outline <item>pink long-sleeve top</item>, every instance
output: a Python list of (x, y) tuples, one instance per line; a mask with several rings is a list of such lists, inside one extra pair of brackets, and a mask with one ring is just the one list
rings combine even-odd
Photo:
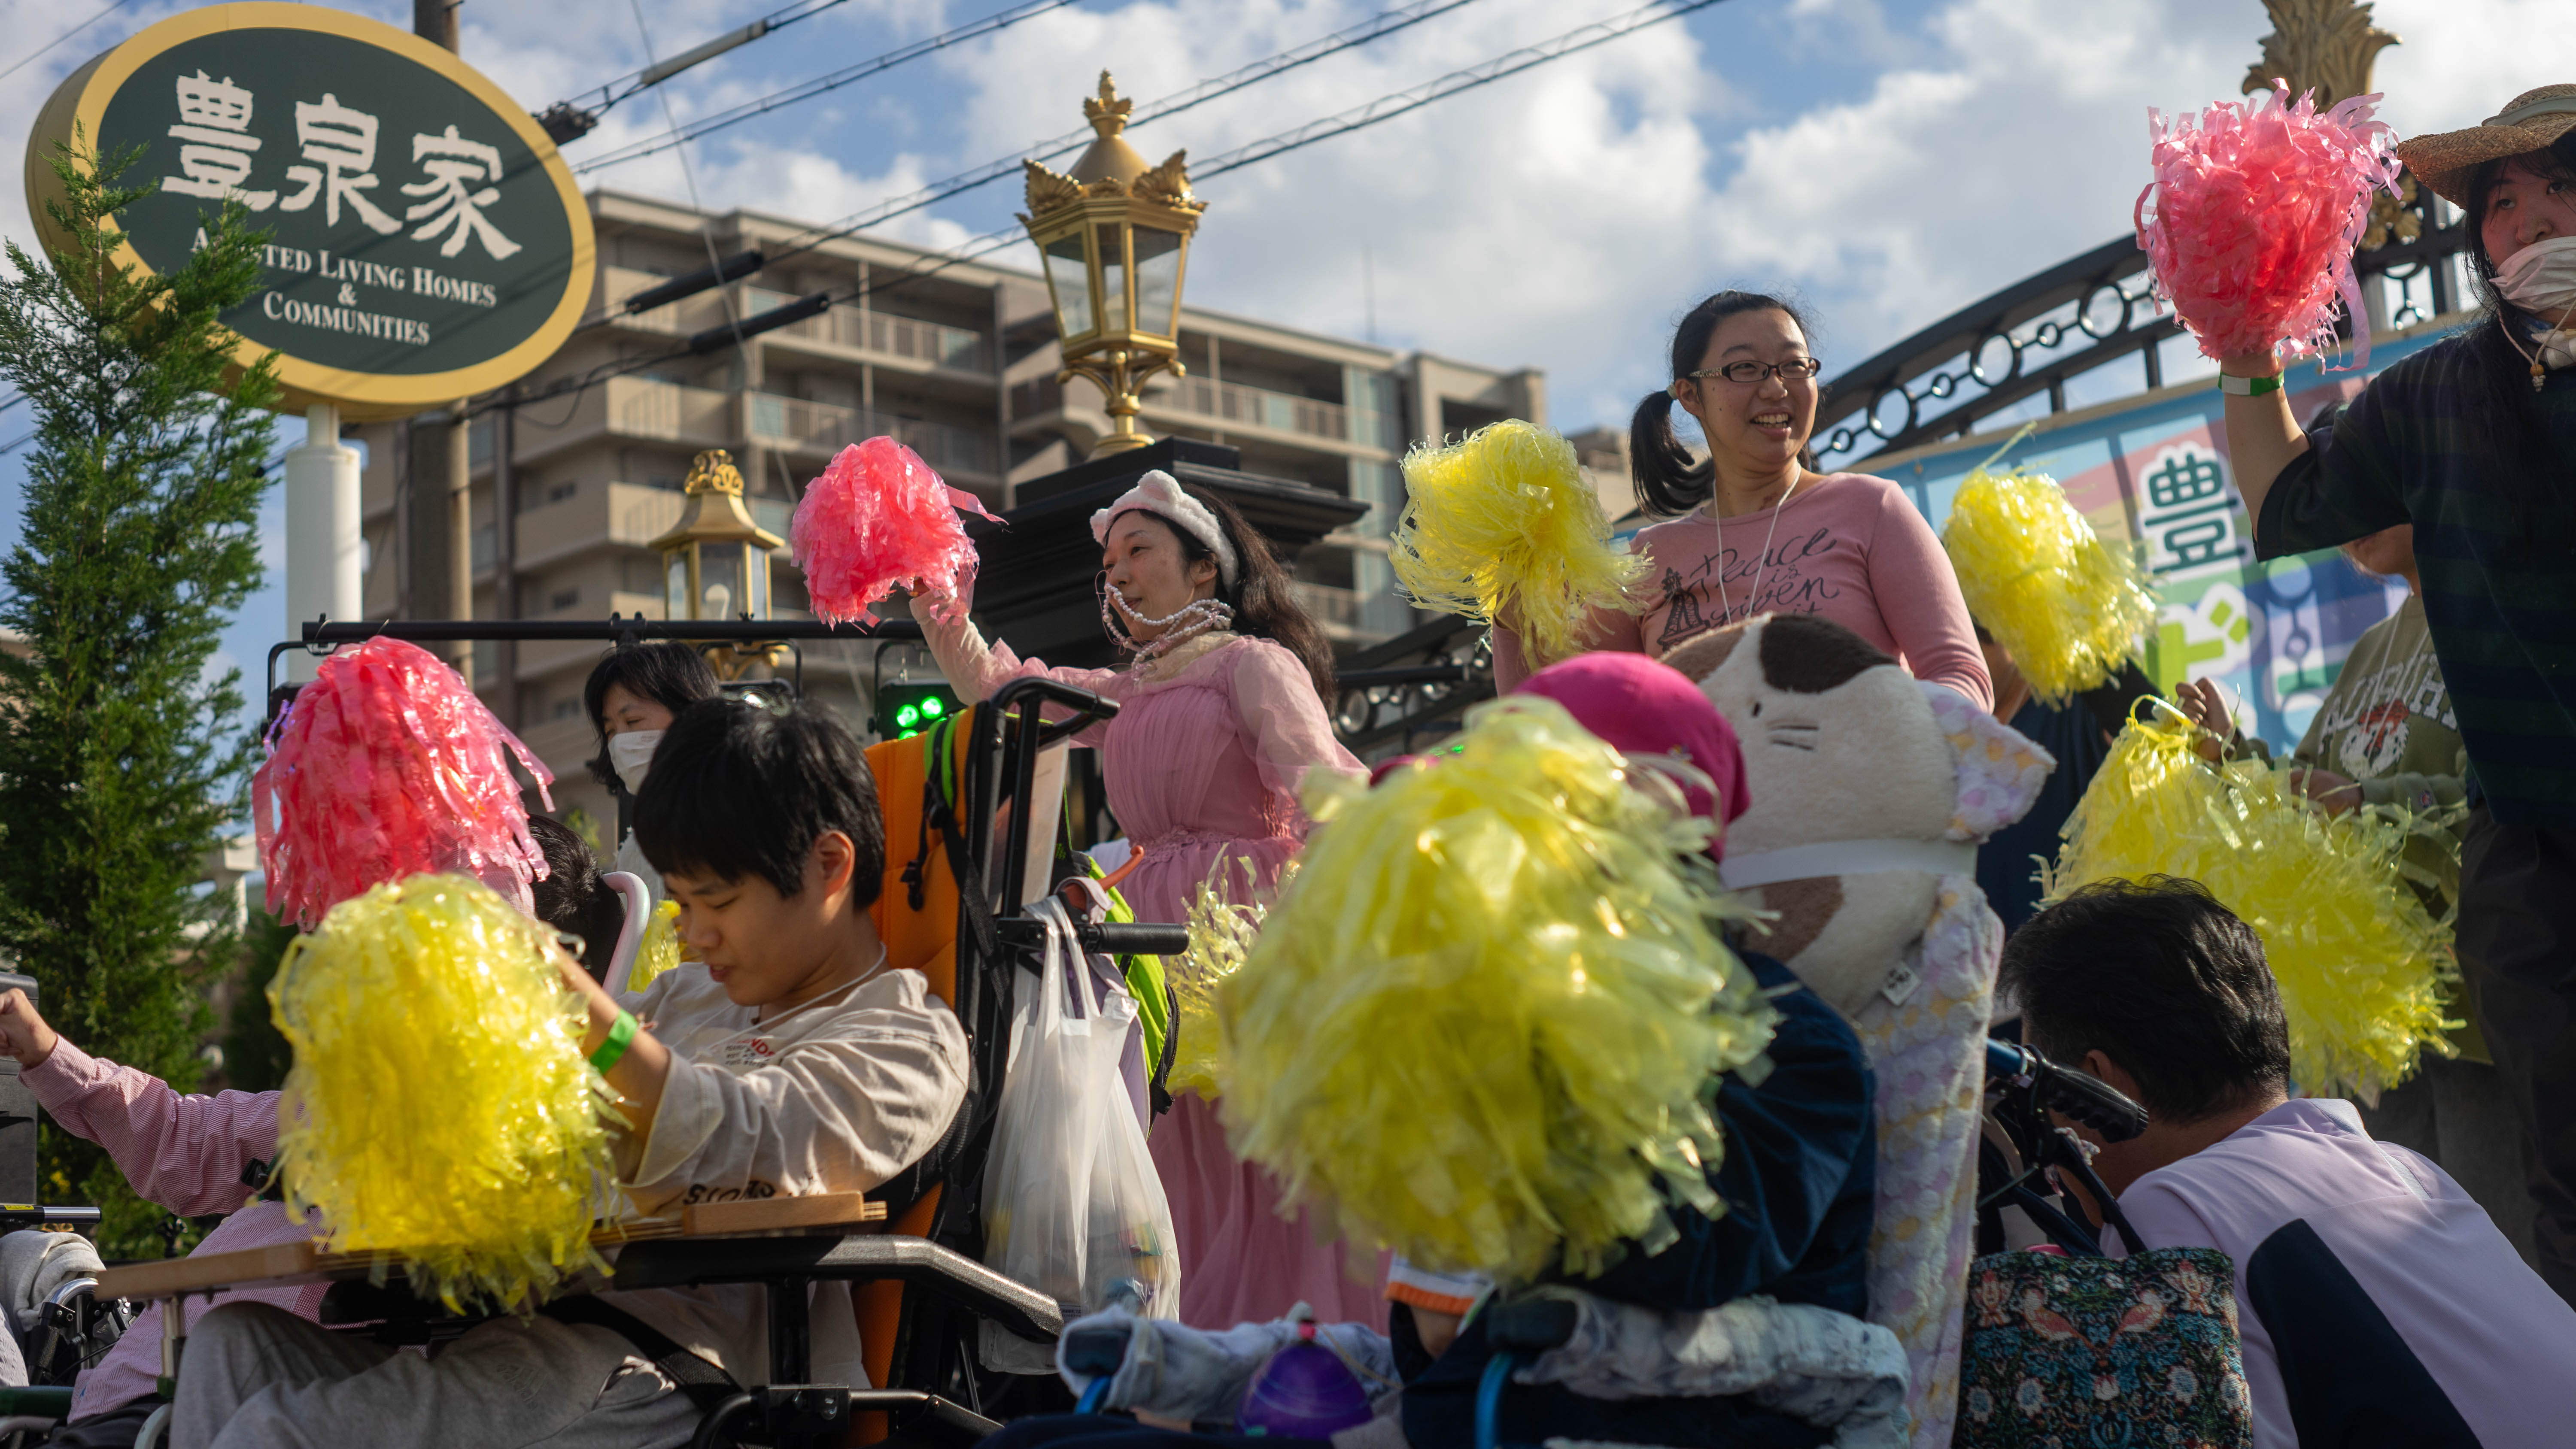
[[(196, 1253), (226, 1252), (310, 1240), (318, 1231), (316, 1222), (292, 1223), (282, 1202), (256, 1201), (241, 1177), (251, 1160), (273, 1161), (276, 1155), (278, 1094), (228, 1091), (214, 1096), (184, 1095), (150, 1074), (93, 1056), (62, 1039), (42, 1064), (22, 1071), (21, 1079), (58, 1126), (105, 1149), (139, 1195), (183, 1218), (229, 1214), (198, 1246)], [(157, 1311), (144, 1313), (99, 1363), (81, 1374), (75, 1385), (71, 1420), (92, 1418), (154, 1393), (160, 1364), (161, 1318)], [(219, 1293), (211, 1303), (239, 1300), (268, 1303), (308, 1319), (316, 1318), (327, 1283)], [(212, 1304), (199, 1297), (185, 1306), (192, 1322)]]
[[(1866, 474), (1835, 474), (1803, 484), (1780, 506), (1716, 521), (1704, 510), (1641, 530), (1631, 547), (1652, 565), (1644, 592), (1656, 601), (1639, 615), (1607, 609), (1593, 615), (1590, 648), (1642, 652), (1657, 658), (1699, 633), (1762, 613), (1812, 612), (1842, 625), (1902, 663), (1916, 678), (1950, 687), (1985, 709), (1993, 706), (1992, 686), (1954, 572), (1936, 536), (1898, 484)], [(1515, 634), (1498, 626), (1493, 632), (1496, 687), (1507, 692), (1531, 671)]]
[(1075, 736), (1077, 743), (1100, 750), (1110, 806), (1142, 858), (1121, 889), (1142, 920), (1183, 922), (1199, 886), (1220, 865), (1239, 861), (1249, 878), (1220, 876), (1220, 890), (1266, 894), (1311, 827), (1298, 801), (1304, 778), (1316, 768), (1357, 778), (1365, 769), (1338, 741), (1305, 667), (1287, 648), (1265, 638), (1223, 636), (1184, 644), (1164, 672), (1149, 680), (1129, 671), (1050, 667), (1036, 659), (1023, 661), (1005, 644), (986, 646), (971, 626), (924, 619), (925, 635), (960, 695), (980, 701), (1017, 676), (1042, 675), (1118, 701), (1120, 714)]

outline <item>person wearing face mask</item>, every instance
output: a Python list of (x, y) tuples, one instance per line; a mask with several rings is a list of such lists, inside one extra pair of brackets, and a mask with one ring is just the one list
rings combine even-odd
[[(584, 686), (584, 703), (599, 738), (599, 752), (588, 764), (593, 777), (612, 791), (631, 797), (639, 794), (660, 741), (677, 714), (698, 701), (720, 697), (721, 688), (711, 667), (695, 649), (678, 641), (656, 641), (615, 649), (598, 663)], [(619, 841), (612, 869), (637, 875), (646, 882), (656, 907), (666, 895), (659, 874), (644, 857), (630, 832)]]
[[(1641, 530), (1630, 547), (1650, 562), (1643, 613), (1596, 611), (1589, 648), (1640, 652), (1659, 659), (1686, 640), (1729, 623), (1768, 613), (1814, 613), (1847, 627), (1923, 680), (1950, 687), (1985, 710), (1993, 708), (1993, 689), (1955, 574), (1935, 535), (1898, 484), (1867, 475), (1822, 473), (1809, 446), (1820, 392), (1806, 321), (1791, 303), (1758, 292), (1726, 291), (1705, 299), (1683, 316), (1672, 339), (1669, 385), (1643, 400), (1631, 423), (1631, 468), (1639, 499), (1648, 513), (1669, 520)], [(1504, 621), (1492, 631), (1496, 687), (1506, 692), (1548, 660), (1526, 658), (1517, 633)], [(1674, 434), (1670, 412), (1676, 403), (1699, 422), (1710, 457), (1696, 462)]]
[(2414, 138), (2395, 148), (2420, 182), (2467, 213), (2471, 261), (2487, 306), (2474, 325), (2389, 367), (2329, 427), (2303, 433), (2288, 408), (2276, 349), (2220, 360), (2230, 453), (2262, 559), (2312, 550), (2411, 523), (2423, 613), (2468, 760), (2456, 939), (2481, 1026), (2522, 1128), (2539, 1272), (2562, 1297), (2576, 1303), (2576, 952), (2576, 667), (2576, 390), (2576, 83), (2529, 90), (2477, 127)]
[[(1331, 654), (1319, 629), (1297, 604), (1287, 575), (1263, 539), (1224, 500), (1190, 491), (1158, 469), (1090, 519), (1104, 569), (1099, 580), (1102, 627), (1134, 660), (1123, 670), (1052, 668), (985, 640), (968, 619), (968, 597), (927, 596), (914, 612), (945, 677), (963, 700), (982, 701), (1011, 678), (1040, 674), (1118, 701), (1118, 716), (1075, 737), (1100, 753), (1110, 807), (1137, 852), (1119, 887), (1142, 920), (1184, 922), (1203, 882), (1238, 902), (1266, 897), (1309, 831), (1298, 790), (1315, 769), (1357, 778), (1364, 768), (1334, 737), (1326, 702), (1333, 698)], [(1192, 1325), (1219, 1329), (1283, 1316), (1302, 1300), (1324, 1321), (1387, 1322), (1375, 1279), (1352, 1280), (1341, 1243), (1317, 1245), (1305, 1222), (1278, 1217), (1279, 1184), (1231, 1155), (1214, 1103), (1184, 1091), (1149, 1139), (1172, 1212), (1182, 1264), (1181, 1319)]]

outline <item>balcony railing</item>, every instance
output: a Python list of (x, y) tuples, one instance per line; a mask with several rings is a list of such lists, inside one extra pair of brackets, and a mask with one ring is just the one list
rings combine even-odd
[(722, 446), (730, 441), (729, 393), (642, 378), (611, 378), (606, 385), (609, 424), (613, 431), (627, 436), (676, 442), (698, 446)]
[(1216, 421), (1345, 442), (1351, 437), (1348, 411), (1343, 405), (1236, 384), (1226, 384), (1198, 378), (1185, 378), (1170, 392), (1151, 398), (1150, 404), (1204, 417)]
[[(778, 330), (784, 334), (890, 356), (925, 362), (937, 367), (979, 373), (992, 371), (990, 350), (982, 333), (928, 321), (874, 312), (862, 314), (856, 307), (844, 305)], [(754, 315), (797, 300), (793, 295), (756, 287), (745, 289), (744, 316)]]
[(803, 453), (829, 455), (872, 436), (891, 436), (921, 456), (935, 471), (998, 474), (998, 450), (991, 434), (965, 428), (833, 404), (758, 393), (746, 394), (746, 428), (753, 441), (763, 445)]

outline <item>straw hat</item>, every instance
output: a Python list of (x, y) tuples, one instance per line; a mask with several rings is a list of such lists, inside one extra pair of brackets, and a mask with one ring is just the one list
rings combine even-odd
[(2395, 153), (2422, 183), (2453, 204), (2466, 209), (2475, 168), (2484, 162), (2545, 148), (2576, 127), (2576, 84), (2557, 84), (2532, 89), (2515, 98), (2499, 113), (2473, 128), (2415, 137), (2396, 146)]

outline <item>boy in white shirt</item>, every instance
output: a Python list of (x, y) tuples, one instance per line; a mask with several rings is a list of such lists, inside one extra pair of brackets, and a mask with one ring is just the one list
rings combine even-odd
[(2195, 881), (2157, 877), (2096, 882), (2034, 917), (2006, 942), (2001, 986), (2021, 1000), (2027, 1038), (2052, 1060), (2078, 1065), (2146, 1107), (2150, 1125), (2138, 1138), (2101, 1147), (2092, 1164), (2143, 1241), (2110, 1251), (2212, 1246), (2232, 1257), (2256, 1449), (2555, 1449), (2568, 1443), (2576, 1420), (2576, 1314), (2526, 1265), (2476, 1202), (2429, 1159), (2370, 1137), (2350, 1101), (2290, 1097), (2287, 1021), (2258, 936)]
[[(692, 706), (671, 725), (637, 805), (635, 835), (682, 909), (678, 927), (699, 958), (660, 976), (644, 996), (644, 1028), (567, 956), (562, 975), (591, 1013), (583, 1049), (602, 1061), (629, 1125), (611, 1137), (621, 1186), (646, 1215), (698, 1201), (871, 1190), (931, 1151), (965, 1098), (969, 1056), (964, 1030), (918, 972), (890, 970), (868, 913), (884, 871), (883, 818), (860, 747), (827, 715), (714, 700)], [(504, 1317), (477, 1327), (428, 1360), (327, 1331), (262, 1304), (224, 1305), (191, 1327), (172, 1423), (173, 1449), (366, 1445), (373, 1449), (451, 1445), (642, 1449), (688, 1443), (698, 1407), (662, 1366), (675, 1346), (740, 1384), (767, 1380), (766, 1288), (726, 1285), (599, 1295), (558, 1316)], [(820, 1382), (865, 1383), (846, 1284), (823, 1283), (813, 1289), (813, 1373)]]

